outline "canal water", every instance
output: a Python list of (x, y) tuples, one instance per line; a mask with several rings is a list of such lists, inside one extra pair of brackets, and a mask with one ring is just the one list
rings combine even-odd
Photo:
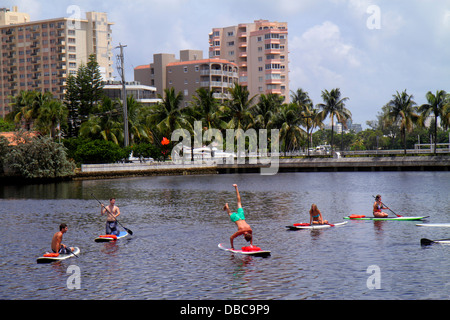
[[(430, 216), (426, 223), (450, 222), (450, 172), (342, 172), (337, 173), (286, 173), (269, 176), (248, 174), (181, 176), (167, 176), (64, 182), (54, 184), (0, 187), (0, 299), (109, 299), (210, 300), (246, 299), (307, 300), (362, 299), (366, 300), (421, 299), (446, 300), (450, 298), (450, 246), (438, 245), (421, 247), (420, 238), (436, 239), (450, 238), (450, 228), (425, 228), (416, 226), (416, 222), (395, 222), (349, 221), (345, 226), (313, 231), (287, 231), (286, 225), (309, 221), (308, 209), (315, 202), (326, 219), (332, 223), (343, 222), (343, 217), (352, 214), (371, 215), (373, 199), (371, 195), (381, 194), (386, 205), (402, 216)], [(220, 242), (228, 243), (236, 228), (222, 208), (227, 201), (233, 211), (237, 208), (233, 183), (238, 184), (247, 220), (254, 232), (254, 244), (273, 253), (268, 258), (244, 257), (219, 250), (217, 246)], [(94, 238), (104, 232), (104, 218), (100, 216), (100, 207), (91, 193), (105, 203), (114, 196), (121, 211), (120, 222), (135, 234), (115, 243), (95, 243)], [(69, 230), (64, 236), (63, 243), (81, 248), (79, 256), (57, 263), (42, 265), (36, 263), (36, 258), (50, 249), (51, 238), (62, 222), (68, 223)], [(235, 248), (246, 245), (242, 237), (235, 240)]]

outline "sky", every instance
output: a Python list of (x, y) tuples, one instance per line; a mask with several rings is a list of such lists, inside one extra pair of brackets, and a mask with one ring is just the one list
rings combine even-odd
[[(365, 129), (367, 120), (375, 120), (382, 107), (391, 100), (393, 95), (404, 90), (413, 95), (418, 105), (426, 103), (425, 95), (428, 91), (449, 90), (450, 70), (450, 0), (243, 0), (68, 0), (3, 0), (1, 7), (19, 6), (19, 11), (29, 13), (32, 21), (60, 17), (70, 17), (75, 14), (74, 5), (84, 18), (87, 11), (108, 12), (108, 20), (114, 23), (112, 35), (114, 48), (120, 43), (128, 46), (124, 49), (125, 59), (125, 76), (127, 81), (134, 80), (134, 68), (140, 65), (152, 63), (154, 53), (174, 53), (179, 59), (179, 51), (186, 49), (204, 50), (204, 58), (208, 57), (208, 37), (213, 27), (226, 27), (261, 19), (288, 23), (290, 90), (295, 91), (300, 88), (308, 92), (314, 104), (322, 103), (321, 91), (340, 88), (343, 97), (347, 97), (346, 107), (352, 112), (353, 123), (361, 123)], [(118, 48), (113, 53), (118, 55)]]

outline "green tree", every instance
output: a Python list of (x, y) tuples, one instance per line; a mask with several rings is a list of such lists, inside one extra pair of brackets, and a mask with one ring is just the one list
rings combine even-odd
[(86, 121), (90, 113), (94, 112), (95, 106), (100, 102), (103, 95), (103, 87), (104, 87), (98, 63), (94, 54), (90, 54), (87, 65), (82, 64), (78, 69), (76, 76), (69, 76), (67, 84), (65, 100), (69, 111), (69, 136), (73, 136), (77, 135), (82, 122)]
[(164, 90), (165, 96), (157, 95), (163, 101), (152, 107), (152, 111), (146, 116), (146, 124), (150, 126), (154, 126), (160, 135), (157, 140), (159, 142), (164, 137), (170, 138), (173, 131), (181, 128), (192, 129), (190, 123), (180, 107), (183, 97), (181, 92), (176, 93), (173, 87)]
[(123, 118), (119, 110), (120, 106), (118, 100), (112, 100), (105, 96), (101, 104), (97, 105), (94, 110), (96, 113), (90, 114), (88, 119), (84, 122), (81, 125), (79, 133), (80, 137), (89, 138), (93, 140), (99, 139), (112, 142), (118, 145), (123, 141)]
[(352, 114), (345, 106), (345, 102), (350, 99), (346, 97), (341, 99), (341, 93), (339, 88), (335, 88), (330, 91), (326, 90), (322, 91), (322, 98), (324, 102), (323, 104), (318, 104), (318, 108), (322, 109), (321, 114), (322, 121), (328, 116), (330, 117), (332, 126), (331, 133), (331, 147), (333, 151), (334, 145), (334, 118), (336, 117), (337, 121), (341, 123), (346, 127), (346, 121), (351, 118)]
[(43, 134), (47, 134), (54, 138), (56, 137), (56, 133), (57, 129), (61, 130), (61, 125), (66, 125), (68, 112), (67, 108), (60, 100), (53, 99), (49, 100), (46, 100), (40, 108), (39, 111), (39, 115), (36, 121), (36, 126), (39, 131)]
[(280, 138), (282, 142), (282, 147), (285, 152), (291, 151), (299, 149), (301, 144), (301, 139), (307, 134), (300, 126), (303, 120), (301, 116), (300, 107), (293, 103), (289, 104), (284, 104), (281, 108), (272, 119), (268, 125), (268, 129), (274, 128), (278, 128), (280, 131)]
[(253, 114), (254, 123), (253, 127), (256, 129), (266, 129), (269, 122), (280, 109), (283, 105), (284, 97), (278, 94), (261, 94), (259, 97), (259, 102), (251, 107), (251, 110)]
[(74, 158), (77, 163), (91, 164), (106, 163), (113, 163), (124, 159), (128, 157), (129, 151), (120, 147), (116, 144), (110, 141), (98, 140), (93, 140), (86, 143), (78, 145), (78, 147), (74, 155)]
[(25, 136), (19, 134), (16, 138), (17, 145), (11, 147), (10, 151), (6, 156), (4, 160), (9, 169), (23, 177), (28, 178), (57, 178), (69, 176), (74, 174), (75, 164), (67, 159), (66, 151), (63, 145), (55, 142), (49, 136), (35, 137), (30, 139)]
[(443, 90), (438, 90), (435, 95), (430, 91), (426, 94), (426, 98), (428, 103), (421, 105), (418, 109), (418, 111), (422, 116), (423, 121), (433, 113), (434, 119), (434, 130), (433, 135), (434, 139), (434, 152), (436, 155), (437, 149), (437, 140), (438, 122), (438, 118), (441, 118), (441, 123), (445, 122), (446, 115), (446, 111), (450, 103), (450, 99), (448, 94)]
[(202, 120), (202, 127), (205, 127), (209, 129), (225, 129), (227, 123), (223, 119), (223, 115), (220, 110), (220, 101), (214, 97), (214, 91), (204, 88), (198, 88), (196, 91), (196, 95), (193, 96), (189, 111), (192, 118), (196, 120)]
[(388, 111), (385, 116), (385, 122), (389, 124), (397, 124), (400, 129), (403, 142), (404, 150), (405, 155), (406, 153), (406, 133), (412, 131), (415, 123), (419, 122), (419, 115), (416, 113), (417, 111), (416, 103), (413, 99), (413, 95), (408, 95), (405, 89), (402, 93), (397, 92), (393, 97), (394, 98), (387, 103)]
[(232, 88), (228, 88), (229, 92), (231, 96), (231, 99), (226, 101), (223, 111), (229, 119), (227, 126), (228, 129), (241, 129), (246, 130), (253, 126), (253, 116), (250, 107), (251, 107), (256, 96), (249, 97), (250, 93), (246, 87), (236, 83)]
[(302, 125), (306, 128), (307, 138), (307, 151), (309, 156), (309, 150), (312, 130), (318, 127), (323, 129), (323, 124), (321, 116), (318, 109), (314, 108), (314, 105), (307, 92), (300, 88), (296, 92), (292, 92), (291, 97), (293, 103), (299, 106), (300, 111), (300, 115), (302, 119)]

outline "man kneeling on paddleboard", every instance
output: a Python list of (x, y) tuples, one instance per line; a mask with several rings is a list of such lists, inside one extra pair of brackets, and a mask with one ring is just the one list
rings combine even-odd
[(64, 254), (68, 254), (73, 252), (74, 248), (70, 248), (63, 244), (62, 245), (62, 240), (63, 234), (67, 232), (68, 228), (66, 224), (62, 223), (60, 226), (60, 231), (55, 233), (52, 239), (51, 248), (54, 254), (55, 253)]
[(233, 241), (237, 236), (243, 235), (246, 241), (250, 242), (251, 245), (253, 245), (252, 240), (252, 231), (251, 227), (247, 224), (245, 220), (244, 211), (242, 207), (240, 195), (238, 190), (238, 186), (235, 184), (232, 186), (236, 188), (237, 202), (237, 208), (238, 206), (237, 212), (232, 213), (227, 202), (224, 207), (224, 208), (228, 213), (232, 222), (235, 222), (239, 230), (231, 236), (230, 239), (231, 249), (234, 250)]

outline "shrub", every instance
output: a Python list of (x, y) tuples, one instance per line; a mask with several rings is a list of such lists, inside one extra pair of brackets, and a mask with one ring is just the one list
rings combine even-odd
[(74, 154), (74, 159), (77, 163), (90, 164), (110, 163), (114, 163), (122, 160), (128, 157), (128, 152), (117, 145), (110, 141), (98, 140), (93, 140), (87, 142), (83, 144), (78, 145), (78, 147)]
[(57, 178), (69, 176), (74, 174), (75, 164), (67, 159), (66, 151), (63, 145), (54, 142), (49, 136), (43, 137), (36, 137), (29, 140), (25, 140), (10, 148), (4, 159), (5, 166), (14, 173), (26, 178)]

